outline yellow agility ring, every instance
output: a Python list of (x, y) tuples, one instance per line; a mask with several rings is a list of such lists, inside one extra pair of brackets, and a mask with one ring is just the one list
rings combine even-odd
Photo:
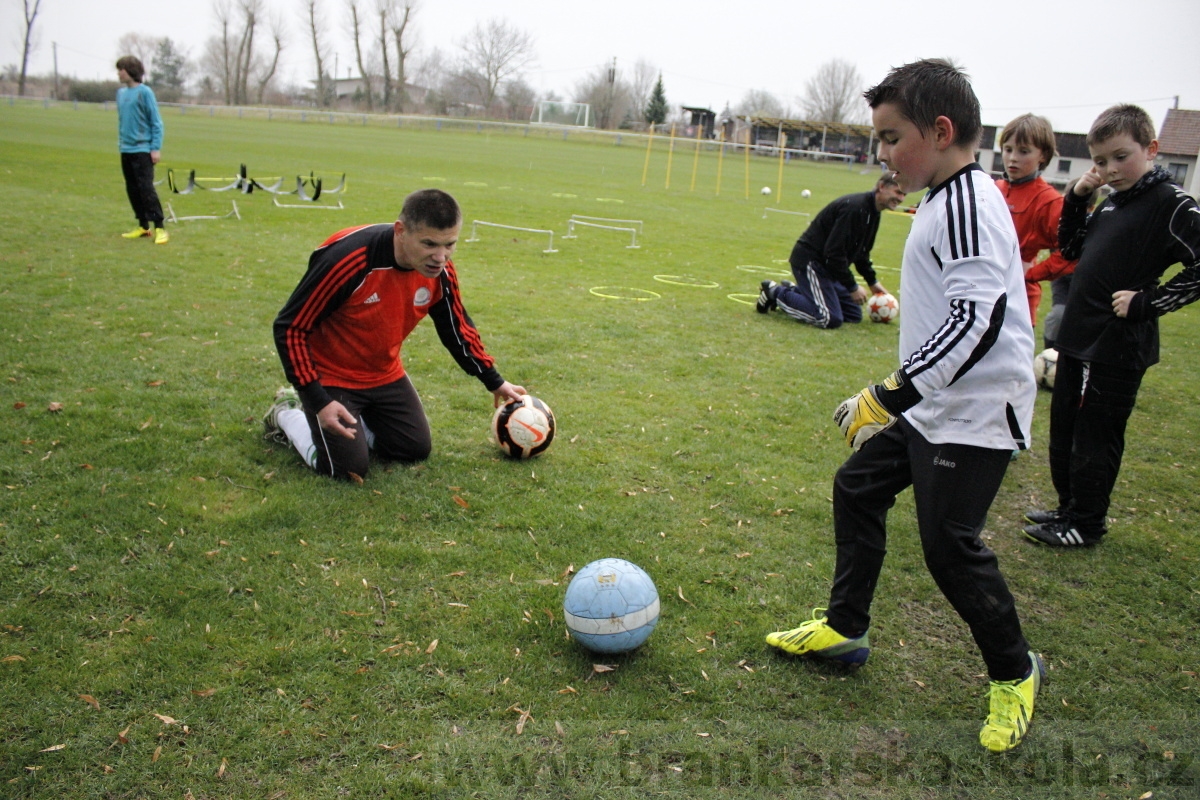
[(604, 286), (600, 286), (589, 289), (590, 294), (606, 299), (646, 301), (661, 299), (661, 294), (648, 290), (626, 287)]
[(714, 281), (707, 280), (684, 275), (654, 275), (653, 278), (657, 281), (673, 285), (694, 287), (708, 289), (715, 289), (720, 287), (720, 284)]
[(780, 270), (776, 268), (758, 265), (737, 265), (736, 269), (754, 274), (768, 275), (782, 277), (791, 277), (792, 272)]
[(755, 305), (759, 295), (757, 294), (739, 293), (732, 293), (727, 295), (727, 299), (740, 303), (748, 305)]

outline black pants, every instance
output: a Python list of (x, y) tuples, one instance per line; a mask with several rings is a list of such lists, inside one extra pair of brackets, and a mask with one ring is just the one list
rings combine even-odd
[(316, 472), (345, 479), (351, 472), (361, 477), (366, 476), (369, 465), (369, 448), (362, 427), (363, 421), (375, 437), (374, 449), (381, 458), (400, 461), (420, 461), (429, 457), (432, 445), (430, 428), (419, 397), (407, 376), (398, 381), (375, 388), (359, 390), (336, 387), (326, 387), (328, 394), (347, 408), (358, 422), (347, 426), (357, 433), (352, 440), (323, 430), (312, 410), (305, 408), (317, 453)]
[(1128, 419), (1135, 405), (1144, 370), (1130, 370), (1082, 361), (1060, 353), (1051, 403), (1049, 446), (1049, 461), (1052, 480), (1059, 499), (1059, 508), (1070, 513), (1081, 535), (1096, 537), (1104, 535), (1112, 490), (1119, 472), (1124, 448), (1124, 435)]
[(828, 624), (843, 635), (856, 636), (867, 630), (870, 622), (869, 611), (886, 551), (886, 517), (900, 491), (912, 485), (925, 564), (942, 592), (969, 627), (993, 680), (1023, 679), (1029, 670), (1028, 645), (1024, 638), (1012, 596), (999, 569), (997, 557), (979, 538), (990, 506), (1000, 486), (1011, 457), (1011, 452), (958, 444), (933, 444), (923, 437), (902, 417), (895, 425), (871, 439), (841, 466), (834, 479), (834, 523), (837, 552), (834, 582), (827, 614)]
[(154, 184), (154, 166), (149, 153), (121, 153), (121, 163), (128, 197), (135, 215), (142, 228), (147, 228), (151, 222), (157, 227), (161, 227), (164, 219), (162, 208)]

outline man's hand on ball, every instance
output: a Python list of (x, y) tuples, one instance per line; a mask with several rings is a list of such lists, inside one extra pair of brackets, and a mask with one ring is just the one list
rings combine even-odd
[(889, 412), (880, 401), (876, 393), (877, 387), (867, 387), (859, 393), (840, 404), (833, 414), (834, 421), (838, 424), (847, 443), (856, 451), (860, 450), (866, 441), (895, 424), (897, 417)]
[(498, 408), (506, 403), (519, 400), (521, 396), (527, 394), (526, 389), (522, 386), (514, 385), (506, 381), (499, 387), (493, 391), (494, 399), (494, 407)]
[(860, 305), (866, 301), (869, 295), (867, 289), (857, 284), (855, 288), (850, 294), (850, 299), (855, 303)]
[(317, 413), (318, 422), (322, 429), (349, 439), (355, 439), (356, 431), (352, 428), (346, 427), (344, 423), (352, 425), (357, 424), (357, 421), (344, 405), (336, 401), (331, 401)]

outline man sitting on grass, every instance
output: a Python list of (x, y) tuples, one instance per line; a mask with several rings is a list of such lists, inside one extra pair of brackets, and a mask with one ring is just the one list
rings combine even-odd
[(420, 399), (405, 371), (399, 352), (406, 337), (425, 316), (432, 316), (441, 341), (463, 370), (479, 379), (493, 395), (496, 406), (525, 394), (525, 389), (502, 379), (461, 301), (456, 272), (450, 257), (457, 245), (462, 214), (453, 196), (436, 189), (426, 189), (407, 196), (398, 222), (353, 227), (334, 234), (310, 256), (308, 270), (274, 322), (274, 336), (286, 376), (295, 388), (282, 388), (264, 418), (267, 437), (292, 443), (308, 465), (322, 474), (359, 481), (367, 473), (370, 448), (385, 459), (421, 462), (431, 453), (431, 432)]

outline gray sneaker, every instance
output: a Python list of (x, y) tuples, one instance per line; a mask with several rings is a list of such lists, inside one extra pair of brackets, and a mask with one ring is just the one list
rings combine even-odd
[(301, 408), (301, 402), (295, 389), (289, 385), (276, 390), (273, 404), (263, 416), (264, 434), (264, 439), (285, 445), (289, 444), (288, 438), (277, 422), (277, 413), (282, 410)]

